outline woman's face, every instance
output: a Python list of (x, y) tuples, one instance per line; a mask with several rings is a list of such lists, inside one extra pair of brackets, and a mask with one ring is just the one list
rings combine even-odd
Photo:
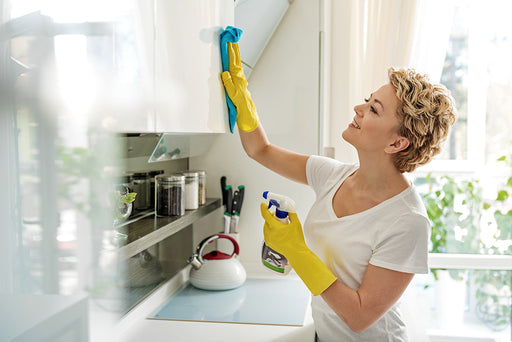
[(355, 115), (352, 121), (342, 135), (344, 139), (355, 147), (358, 151), (377, 152), (384, 152), (389, 153), (391, 147), (399, 136), (397, 132), (399, 124), (398, 118), (396, 114), (399, 103), (399, 101), (395, 94), (395, 89), (390, 83), (380, 88), (361, 104), (354, 107)]

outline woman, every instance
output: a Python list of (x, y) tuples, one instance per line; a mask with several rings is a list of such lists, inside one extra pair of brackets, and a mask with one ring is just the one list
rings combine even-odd
[(221, 74), (227, 92), (238, 111), (237, 123), (243, 147), (249, 156), (264, 166), (289, 179), (311, 186), (317, 195), (304, 225), (304, 234), (296, 214), (290, 214), (290, 224), (286, 225), (274, 219), (263, 202), (260, 210), (265, 220), (264, 232), (265, 240), (269, 246), (285, 255), (294, 269), (314, 295), (312, 302), (313, 316), (318, 341), (407, 341), (407, 334), (396, 303), (416, 273), (427, 273), (428, 240), (430, 225), (423, 203), (414, 188), (403, 175), (430, 161), (440, 148), (455, 120), (455, 111), (452, 98), (445, 87), (430, 84), (426, 77), (409, 70), (388, 69), (389, 83), (378, 89), (354, 109), (354, 118), (342, 134), (343, 138), (357, 149), (359, 164), (348, 164), (324, 157), (302, 155), (275, 146), (268, 141), (247, 88), (247, 83), (241, 65), (238, 44), (228, 44), (230, 63), (229, 70)]

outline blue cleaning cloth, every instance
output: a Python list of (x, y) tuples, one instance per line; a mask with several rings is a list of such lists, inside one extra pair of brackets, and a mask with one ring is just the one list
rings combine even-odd
[[(222, 71), (229, 71), (229, 58), (227, 46), (227, 42), (236, 43), (238, 42), (241, 36), (243, 31), (241, 29), (230, 26), (227, 26), (225, 30), (220, 34), (220, 47), (222, 66)], [(236, 122), (237, 114), (236, 108), (228, 96), (226, 91), (225, 93), (228, 110), (228, 114), (230, 129), (232, 134)]]

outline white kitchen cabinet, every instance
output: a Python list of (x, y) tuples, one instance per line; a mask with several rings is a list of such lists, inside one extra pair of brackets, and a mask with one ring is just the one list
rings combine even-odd
[(116, 79), (115, 86), (109, 90), (113, 92), (112, 109), (111, 113), (115, 118), (116, 127), (110, 128), (116, 132), (135, 133), (146, 133), (155, 132), (154, 85), (154, 42), (155, 38), (154, 21), (154, 0), (133, 0), (122, 4), (132, 7), (126, 15), (118, 19), (115, 30), (114, 45), (116, 49), (113, 57), (116, 65)]
[(131, 0), (119, 6), (106, 6), (98, 12), (109, 30), (100, 36), (87, 34), (87, 44), (94, 43), (92, 51), (88, 47), (88, 55), (92, 54), (98, 65), (97, 69), (105, 72), (96, 72), (97, 104), (92, 114), (94, 124), (113, 132), (121, 133), (223, 133), (229, 130), (224, 89), (220, 78), (221, 66), (219, 39), (220, 32), (227, 26), (234, 24), (234, 4), (232, 0), (195, 0), (179, 1), (157, 0)]
[[(73, 107), (78, 106), (89, 116), (89, 124), (93, 127), (100, 127), (112, 132), (129, 133), (142, 133), (155, 132), (154, 85), (154, 0), (132, 0), (121, 2), (109, 0), (100, 3), (96, 2), (81, 9), (83, 2), (77, 2), (77, 10), (70, 6), (61, 11), (47, 12), (56, 23), (55, 54), (60, 86), (64, 103)], [(61, 26), (61, 22), (72, 22)]]
[(209, 133), (222, 133), (228, 131), (227, 110), (223, 86), (220, 78), (221, 66), (219, 39), (220, 32), (227, 26), (234, 24), (234, 4), (232, 0), (195, 0), (179, 1), (155, 0), (155, 92), (156, 132)]

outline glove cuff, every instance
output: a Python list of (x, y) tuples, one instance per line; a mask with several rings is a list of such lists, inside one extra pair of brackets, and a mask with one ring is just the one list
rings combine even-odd
[(254, 113), (248, 118), (244, 117), (243, 120), (240, 115), (237, 118), (237, 124), (240, 130), (244, 131), (245, 132), (251, 132), (255, 130), (258, 126), (259, 125), (259, 121), (258, 117), (256, 113)]
[(247, 103), (247, 108), (240, 108), (237, 118), (237, 124), (239, 128), (243, 131), (248, 132), (252, 132), (258, 127), (259, 123), (259, 118), (256, 109), (256, 107), (252, 101), (248, 92), (247, 91), (248, 96)]
[(325, 290), (338, 279), (336, 277), (318, 257), (311, 251), (307, 250), (296, 255), (292, 259), (289, 258), (290, 264), (315, 297), (325, 291)]

